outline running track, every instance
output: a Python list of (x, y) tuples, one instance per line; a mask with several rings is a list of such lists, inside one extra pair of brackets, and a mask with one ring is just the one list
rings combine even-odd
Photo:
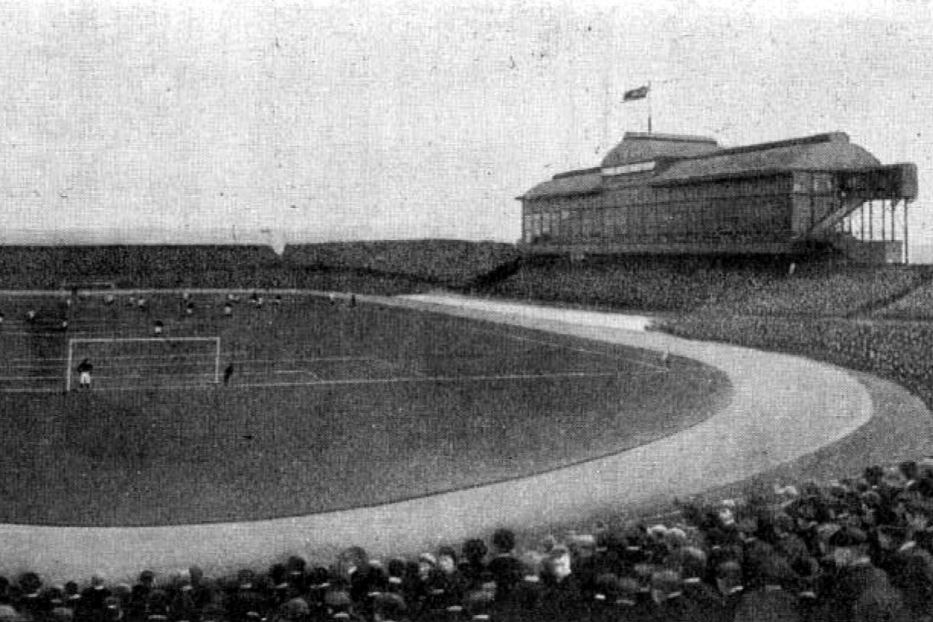
[(486, 533), (499, 524), (529, 528), (583, 519), (613, 507), (636, 507), (674, 496), (685, 496), (737, 481), (811, 453), (855, 431), (872, 418), (872, 401), (865, 387), (846, 371), (797, 357), (761, 352), (726, 345), (695, 342), (638, 329), (645, 323), (625, 316), (443, 296), (422, 296), (391, 299), (358, 295), (359, 299), (524, 326), (677, 354), (723, 369), (735, 388), (732, 403), (706, 421), (668, 437), (616, 455), (536, 476), (375, 507), (256, 522), (137, 528), (71, 528), (0, 525), (0, 574), (36, 569), (46, 580), (83, 579), (102, 571), (112, 581), (129, 579), (145, 568), (167, 573), (198, 563), (213, 576), (246, 566), (261, 567), (292, 553), (328, 563), (345, 545), (358, 545), (375, 555), (414, 553)]

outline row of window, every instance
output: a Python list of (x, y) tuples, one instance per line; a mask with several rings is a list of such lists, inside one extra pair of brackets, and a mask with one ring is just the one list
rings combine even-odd
[(778, 198), (739, 205), (734, 201), (724, 201), (701, 210), (684, 205), (661, 209), (650, 206), (631, 206), (625, 209), (562, 209), (524, 215), (524, 239), (529, 242), (544, 236), (554, 239), (576, 240), (594, 238), (640, 236), (660, 234), (683, 236), (688, 236), (710, 231), (729, 231), (739, 233), (759, 234), (786, 230), (789, 225), (789, 215), (786, 202)]

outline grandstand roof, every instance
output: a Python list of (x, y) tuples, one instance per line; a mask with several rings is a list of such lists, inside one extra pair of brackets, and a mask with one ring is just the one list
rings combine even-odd
[(522, 199), (535, 199), (547, 196), (565, 196), (597, 193), (601, 190), (602, 175), (598, 172), (587, 172), (575, 175), (563, 175), (537, 185), (523, 195)]
[(841, 131), (798, 139), (727, 149), (701, 156), (676, 161), (653, 178), (652, 183), (676, 182), (692, 179), (725, 176), (745, 175), (757, 172), (765, 173), (793, 170), (806, 170), (823, 169), (827, 170), (856, 169), (877, 166), (881, 163), (865, 149), (849, 142), (849, 136)]
[(606, 168), (658, 159), (662, 163), (649, 178), (640, 177), (637, 182), (655, 185), (683, 183), (693, 180), (773, 174), (796, 170), (856, 170), (880, 166), (879, 160), (862, 147), (851, 143), (848, 135), (842, 132), (834, 132), (787, 140), (724, 149), (719, 147), (713, 139), (695, 136), (627, 132), (622, 142), (611, 151), (604, 159), (601, 167), (569, 171), (555, 175), (551, 180), (538, 184), (517, 199), (526, 200), (546, 197), (581, 195), (599, 193), (604, 182), (600, 171)]
[(691, 157), (712, 152), (719, 149), (715, 139), (700, 136), (630, 132), (626, 132), (622, 141), (606, 155), (601, 164), (602, 168), (609, 168), (634, 163), (669, 157)]

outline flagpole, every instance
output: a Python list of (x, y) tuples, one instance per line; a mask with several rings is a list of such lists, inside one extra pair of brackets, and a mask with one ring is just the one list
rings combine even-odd
[(648, 81), (647, 86), (648, 86), (647, 91), (648, 117), (647, 122), (648, 134), (652, 133), (652, 119), (651, 96), (651, 81)]

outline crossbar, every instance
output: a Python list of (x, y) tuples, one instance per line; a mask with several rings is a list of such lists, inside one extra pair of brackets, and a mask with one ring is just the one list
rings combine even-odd
[[(220, 366), (221, 340), (219, 336), (212, 337), (133, 337), (121, 338), (117, 337), (103, 338), (69, 338), (66, 360), (65, 381), (65, 391), (70, 392), (73, 386), (72, 375), (74, 360), (74, 350), (76, 345), (98, 343), (148, 343), (201, 342), (214, 344), (214, 368), (212, 373), (214, 385), (220, 383)], [(205, 356), (204, 354), (193, 353), (189, 356), (196, 358)], [(144, 355), (137, 357), (131, 357), (125, 356), (121, 358), (149, 358)]]

